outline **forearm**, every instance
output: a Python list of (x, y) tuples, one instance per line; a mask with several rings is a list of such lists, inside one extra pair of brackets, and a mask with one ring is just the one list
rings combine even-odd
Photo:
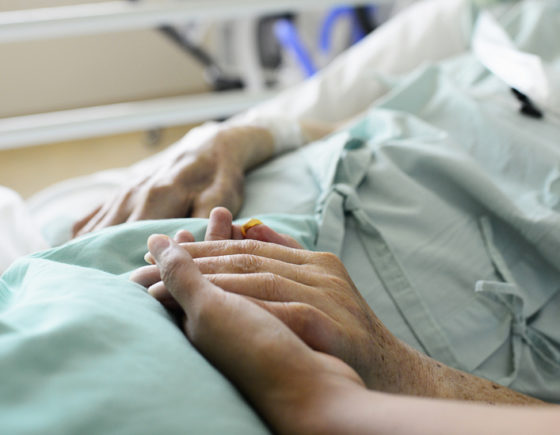
[(422, 364), (424, 364), (427, 381), (427, 390), (424, 396), (429, 397), (460, 400), (484, 402), (490, 404), (544, 405), (545, 403), (537, 399), (520, 393), (486, 379), (449, 367), (423, 355), (422, 356)]
[(450, 435), (469, 434), (523, 434), (532, 433), (547, 434), (556, 433), (560, 420), (560, 413), (556, 407), (528, 407), (498, 406), (393, 395), (361, 390), (357, 388), (337, 395), (318, 418), (324, 420), (316, 423), (323, 429), (321, 433), (340, 434), (352, 433), (405, 435), (444, 434)]
[(496, 383), (450, 367), (424, 355), (392, 336), (383, 353), (379, 355), (381, 359), (373, 367), (370, 378), (365, 381), (371, 389), (404, 395), (467, 401), (476, 401), (494, 404), (511, 404), (538, 405), (544, 403), (536, 399), (519, 393)]

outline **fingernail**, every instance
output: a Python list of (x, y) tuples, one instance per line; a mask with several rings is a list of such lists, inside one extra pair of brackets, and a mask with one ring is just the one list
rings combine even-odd
[(148, 240), (148, 247), (150, 252), (153, 256), (157, 258), (160, 254), (170, 246), (170, 240), (168, 236), (159, 234), (155, 234), (150, 236)]
[(258, 225), (262, 225), (264, 223), (258, 219), (252, 218), (244, 224), (241, 228), (242, 235), (245, 237), (247, 235), (247, 231), (251, 228)]
[(144, 257), (144, 259), (146, 263), (154, 265), (155, 263), (155, 261), (151, 253), (149, 252), (147, 252)]

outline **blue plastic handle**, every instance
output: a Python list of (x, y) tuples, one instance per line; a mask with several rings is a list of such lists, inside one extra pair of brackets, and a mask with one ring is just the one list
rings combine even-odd
[(293, 22), (288, 19), (281, 19), (276, 22), (274, 28), (275, 35), (282, 46), (293, 53), (303, 70), (306, 77), (311, 77), (318, 71), (300, 39), (296, 28)]

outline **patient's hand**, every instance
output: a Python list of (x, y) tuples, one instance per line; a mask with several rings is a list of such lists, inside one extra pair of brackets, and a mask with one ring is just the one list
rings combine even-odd
[(76, 223), (73, 228), (74, 236), (80, 235), (109, 226), (138, 220), (186, 217), (208, 217), (214, 207), (220, 205), (226, 207), (235, 214), (241, 206), (243, 188), (244, 172), (270, 158), (273, 154), (273, 138), (266, 129), (255, 127), (231, 127), (218, 133), (201, 143), (191, 143), (188, 136), (183, 140), (187, 146), (179, 155), (171, 156), (139, 181), (130, 186), (125, 187), (110, 200)]
[[(278, 233), (267, 226), (263, 224), (252, 226), (243, 234), (242, 226), (233, 224), (233, 218), (231, 212), (223, 207), (216, 207), (211, 212), (204, 240), (207, 241), (252, 239), (298, 249), (302, 249), (297, 241), (288, 235)], [(179, 305), (175, 299), (166, 290), (158, 269), (152, 256), (148, 253), (145, 260), (153, 265), (140, 267), (131, 274), (130, 279), (135, 282), (148, 288), (151, 294), (157, 297), (168, 310), (177, 312), (181, 310)], [(188, 230), (179, 230), (173, 240), (180, 244), (196, 242), (194, 237)]]

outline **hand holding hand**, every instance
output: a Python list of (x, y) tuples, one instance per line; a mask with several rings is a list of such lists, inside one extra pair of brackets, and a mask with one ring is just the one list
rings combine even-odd
[(182, 324), (188, 338), (210, 362), (236, 385), (277, 433), (324, 433), (325, 428), (333, 429), (328, 404), (354, 392), (364, 390), (361, 380), (353, 370), (341, 361), (325, 354), (313, 351), (279, 320), (248, 298), (221, 289), (210, 282), (202, 275), (187, 251), (165, 236), (151, 236), (148, 242), (150, 252), (155, 260), (166, 288), (184, 311)]
[[(265, 225), (259, 225), (248, 230), (246, 237), (253, 240), (243, 240), (240, 227), (232, 224), (231, 214), (223, 208), (213, 210), (206, 234), (206, 243), (195, 243), (189, 232), (178, 232), (176, 239), (194, 258), (195, 262), (207, 279), (228, 292), (240, 294), (247, 297), (280, 319), (313, 349), (338, 357), (354, 368), (370, 388), (391, 391), (395, 390), (395, 376), (387, 370), (402, 357), (403, 345), (381, 323), (358, 292), (341, 261), (334, 254), (305, 251), (291, 238), (277, 233)], [(149, 288), (149, 292), (171, 311), (181, 312), (176, 300), (167, 289), (157, 266), (146, 266), (134, 272), (131, 279)]]

